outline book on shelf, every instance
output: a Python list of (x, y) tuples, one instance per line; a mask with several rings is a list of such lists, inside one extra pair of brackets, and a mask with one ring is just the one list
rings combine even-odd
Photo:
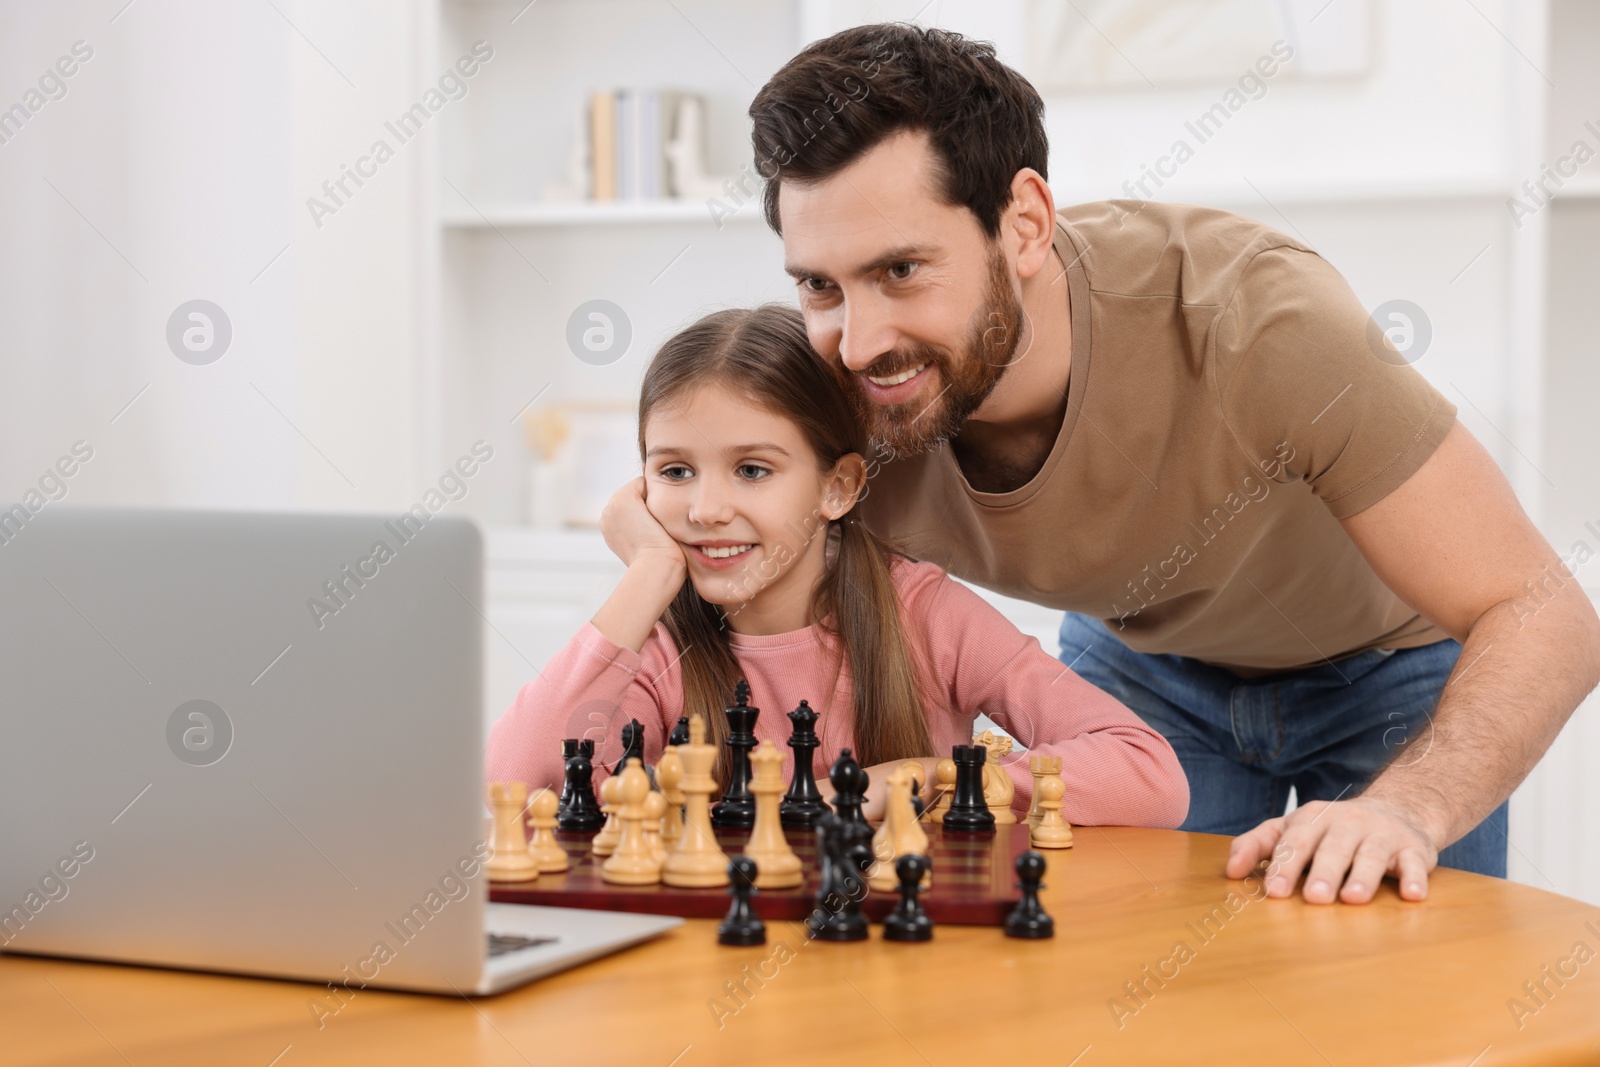
[(610, 92), (596, 92), (591, 98), (589, 132), (589, 185), (592, 199), (599, 201), (612, 201), (617, 199), (616, 133), (617, 127), (616, 95)]
[(677, 198), (691, 191), (680, 187), (684, 160), (693, 160), (698, 173), (705, 157), (703, 138), (705, 101), (698, 95), (674, 90), (625, 88), (595, 91), (590, 98), (588, 116), (588, 188), (592, 201), (648, 201)]

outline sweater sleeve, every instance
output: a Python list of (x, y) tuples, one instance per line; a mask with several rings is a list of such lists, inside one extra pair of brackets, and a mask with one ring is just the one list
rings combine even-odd
[(596, 741), (594, 784), (602, 781), (622, 752), (621, 729), (632, 718), (644, 726), (645, 763), (653, 764), (665, 748), (666, 738), (682, 704), (682, 687), (674, 645), (663, 626), (658, 625), (638, 654), (609, 640), (588, 622), (552, 660), (539, 677), (523, 686), (512, 705), (491, 730), (486, 756), (486, 774), (489, 781), (523, 781), (532, 789), (561, 787), (565, 776), (560, 743), (567, 738), (589, 738)]
[[(953, 709), (964, 715), (987, 714), (1033, 755), (1061, 756), (1065, 786), (1063, 814), (1071, 824), (1176, 828), (1186, 816), (1189, 803), (1188, 781), (1169, 742), (1118, 700), (1075, 674), (973, 591), (941, 573), (913, 598), (923, 603), (917, 614), (925, 632), (931, 667)], [(1016, 786), (1016, 806), (1032, 806), (1033, 779), (1024, 758), (1004, 764)]]

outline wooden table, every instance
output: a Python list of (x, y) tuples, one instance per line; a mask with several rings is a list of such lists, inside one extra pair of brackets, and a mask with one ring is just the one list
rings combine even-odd
[[(1370, 906), (1309, 906), (1298, 900), (1265, 900), (1221, 876), (1227, 838), (1162, 831), (1078, 828), (1076, 848), (1051, 855), (1045, 902), (1058, 924), (1053, 941), (1013, 942), (992, 928), (942, 926), (931, 945), (895, 945), (878, 939), (853, 946), (806, 942), (795, 925), (774, 924), (764, 948), (721, 949), (710, 921), (694, 921), (660, 940), (496, 998), (473, 1001), (363, 990), (319, 1031), (307, 1006), (313, 986), (18, 957), (0, 957), (0, 1062), (7, 1064), (268, 1065), (354, 1064), (627, 1064), (631, 1067), (686, 1067), (714, 1063), (872, 1064), (1033, 1065), (1186, 1064), (1600, 1064), (1600, 955), (1572, 958), (1578, 942), (1600, 954), (1600, 909), (1532, 888), (1454, 871), (1437, 871), (1426, 903), (1404, 904), (1389, 885)], [(1542, 980), (1552, 995), (1530, 999), (1523, 984)], [(1143, 987), (1142, 1002), (1128, 998), (1127, 983)]]

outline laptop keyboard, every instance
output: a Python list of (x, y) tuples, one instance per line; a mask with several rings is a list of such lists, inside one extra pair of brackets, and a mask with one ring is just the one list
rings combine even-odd
[(535, 937), (489, 933), (487, 936), (489, 957), (494, 957), (525, 948), (535, 947), (559, 941), (559, 937)]

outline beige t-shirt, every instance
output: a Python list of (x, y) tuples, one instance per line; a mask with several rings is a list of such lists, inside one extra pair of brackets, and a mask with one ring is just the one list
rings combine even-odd
[(1112, 200), (1060, 210), (1055, 247), (1068, 271), (1073, 348), (1065, 419), (1049, 456), (1034, 478), (1015, 491), (991, 494), (972, 490), (948, 447), (881, 466), (862, 507), (871, 528), (960, 577), (1017, 598), (1097, 617), (1122, 641), (1138, 651), (1183, 655), (1252, 674), (1312, 665), (1370, 648), (1414, 648), (1446, 637), (1383, 584), (1336, 520), (1356, 514), (1398, 487), (1431, 455), (1454, 422), (1455, 407), (1392, 352), (1340, 274), (1304, 244), (1251, 220), (1207, 208)]

